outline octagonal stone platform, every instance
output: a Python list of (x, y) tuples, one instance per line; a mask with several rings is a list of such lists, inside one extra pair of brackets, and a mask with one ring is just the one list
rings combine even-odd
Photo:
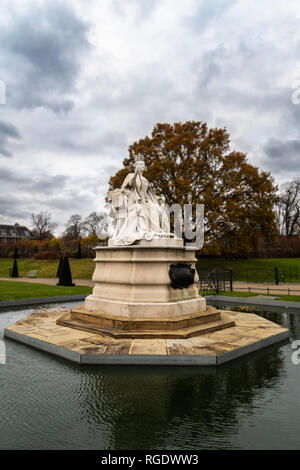
[(15, 340), (51, 354), (61, 357), (80, 364), (90, 364), (165, 365), (192, 365), (215, 366), (287, 339), (290, 335), (288, 330), (255, 314), (226, 311), (220, 311), (236, 324), (229, 328), (183, 339), (173, 338), (116, 338), (103, 334), (97, 334), (57, 325), (57, 321), (63, 314), (68, 314), (69, 309), (54, 311), (39, 311), (6, 328), (4, 332), (5, 337)]
[(68, 327), (86, 331), (102, 335), (111, 336), (119, 339), (124, 338), (157, 339), (173, 339), (178, 338), (183, 339), (194, 336), (199, 336), (211, 332), (235, 326), (235, 322), (227, 317), (218, 310), (210, 306), (203, 312), (199, 312), (194, 314), (161, 318), (126, 317), (109, 315), (88, 311), (81, 307), (77, 307), (57, 320), (57, 324)]

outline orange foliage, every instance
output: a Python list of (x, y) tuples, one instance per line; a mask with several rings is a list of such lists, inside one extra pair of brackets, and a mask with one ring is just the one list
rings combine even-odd
[(270, 173), (262, 171), (248, 162), (245, 153), (230, 150), (230, 136), (226, 129), (208, 128), (206, 123), (191, 121), (183, 123), (165, 124), (157, 123), (150, 137), (147, 136), (129, 146), (129, 157), (123, 160), (124, 167), (110, 178), (110, 188), (114, 189), (121, 186), (126, 175), (134, 170), (134, 155), (140, 153), (144, 156), (146, 165), (145, 177), (152, 183), (158, 195), (164, 195), (168, 204), (178, 203), (182, 206), (186, 203), (199, 204), (203, 203), (205, 207), (205, 243), (202, 253), (235, 257), (248, 256), (256, 247), (258, 239), (272, 239), (278, 232), (274, 208), (277, 198), (276, 193), (277, 189)]

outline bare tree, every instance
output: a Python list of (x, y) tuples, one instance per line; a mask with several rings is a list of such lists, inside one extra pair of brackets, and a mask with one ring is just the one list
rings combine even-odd
[(56, 223), (51, 221), (52, 216), (50, 212), (45, 212), (41, 211), (40, 213), (31, 215), (32, 223), (33, 227), (32, 231), (37, 234), (37, 235), (41, 241), (42, 240), (46, 238), (51, 238), (52, 236), (52, 231), (57, 227)]
[(102, 212), (96, 213), (98, 212), (92, 212), (92, 213), (88, 215), (84, 221), (84, 224), (85, 230), (88, 235), (92, 235), (94, 234), (98, 236), (98, 238), (103, 239), (107, 238), (108, 222), (108, 217), (106, 213)]
[(280, 233), (287, 236), (293, 236), (299, 234), (300, 228), (300, 179), (296, 179), (282, 185), (281, 190), (277, 211), (277, 216)]
[(84, 230), (85, 225), (81, 215), (77, 214), (72, 214), (74, 215), (71, 215), (67, 223), (66, 224), (66, 229), (64, 233), (65, 238), (75, 239), (79, 238), (82, 234)]

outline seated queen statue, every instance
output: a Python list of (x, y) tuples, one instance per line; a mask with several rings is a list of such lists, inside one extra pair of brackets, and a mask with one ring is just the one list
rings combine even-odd
[(113, 220), (113, 233), (109, 241), (109, 245), (131, 245), (140, 240), (151, 240), (161, 238), (169, 238), (174, 236), (170, 231), (169, 215), (166, 209), (165, 200), (164, 196), (159, 197), (155, 195), (150, 183), (143, 175), (145, 168), (145, 164), (143, 156), (139, 154), (135, 158), (135, 172), (127, 175), (123, 183), (121, 188), (109, 192), (107, 199), (110, 204), (110, 216)]

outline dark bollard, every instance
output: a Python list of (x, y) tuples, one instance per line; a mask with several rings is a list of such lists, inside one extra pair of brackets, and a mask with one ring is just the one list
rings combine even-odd
[(275, 268), (275, 284), (278, 285), (279, 285), (279, 271), (277, 265)]

